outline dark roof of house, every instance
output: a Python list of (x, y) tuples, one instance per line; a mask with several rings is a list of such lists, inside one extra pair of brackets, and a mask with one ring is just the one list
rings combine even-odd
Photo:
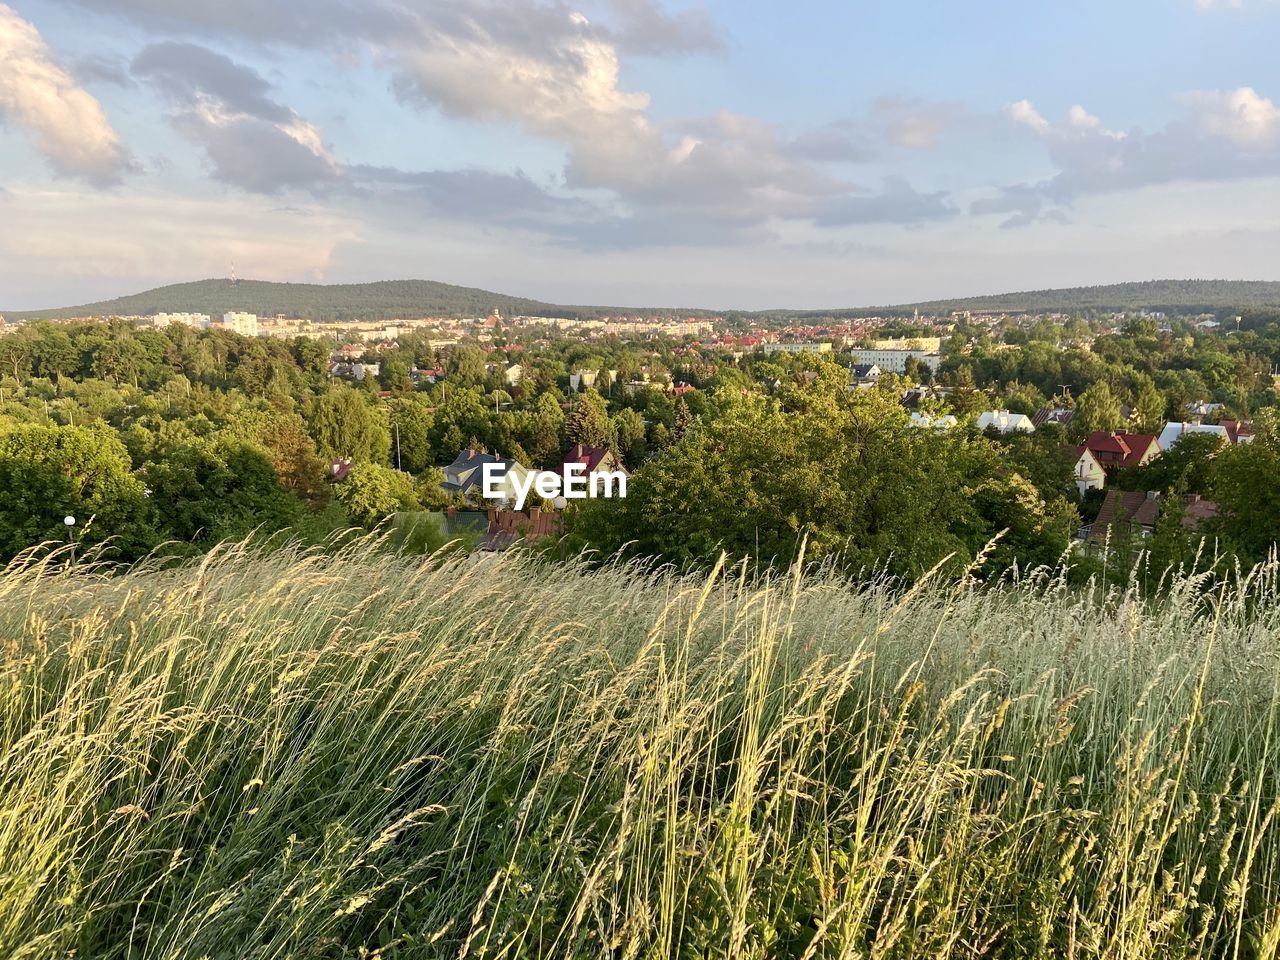
[[(1097, 518), (1091, 526), (1089, 540), (1096, 543), (1104, 542), (1114, 527), (1139, 527), (1149, 532), (1154, 530), (1165, 496), (1153, 491), (1118, 491), (1113, 488), (1108, 490)], [(1199, 529), (1201, 525), (1217, 516), (1219, 509), (1216, 503), (1204, 499), (1197, 495), (1189, 495), (1184, 500), (1182, 527), (1193, 531)]]
[(466, 493), (483, 483), (483, 466), (488, 463), (501, 463), (509, 468), (514, 462), (486, 452), (469, 448), (460, 452), (453, 462), (444, 468), (445, 480), (441, 487), (447, 492), (455, 492)]
[(900, 400), (900, 405), (909, 410), (918, 409), (920, 403), (928, 399), (945, 397), (947, 393), (946, 389), (930, 386), (907, 389), (903, 394)]
[(1187, 498), (1187, 504), (1182, 521), (1182, 525), (1189, 530), (1196, 530), (1203, 524), (1215, 518), (1219, 512), (1219, 505), (1212, 501), (1206, 500), (1197, 495), (1192, 495)]
[(861, 364), (855, 364), (850, 368), (851, 373), (854, 377), (863, 378), (870, 376), (871, 372), (879, 369), (877, 365), (869, 363), (863, 363)]
[(1159, 516), (1160, 496), (1157, 492), (1121, 491), (1113, 488), (1108, 490), (1098, 515), (1091, 528), (1089, 539), (1093, 542), (1104, 542), (1114, 527), (1135, 526), (1152, 531)]
[(1035, 427), (1039, 428), (1047, 423), (1051, 423), (1066, 426), (1074, 418), (1075, 410), (1066, 408), (1043, 407), (1035, 412), (1032, 416), (1032, 422)]

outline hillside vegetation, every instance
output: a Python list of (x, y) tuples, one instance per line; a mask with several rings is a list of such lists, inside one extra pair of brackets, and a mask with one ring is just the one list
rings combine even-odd
[(410, 280), (327, 285), (240, 280), (234, 285), (227, 279), (208, 279), (160, 287), (143, 293), (100, 302), (64, 308), (7, 314), (10, 318), (25, 319), (121, 315), (147, 315), (159, 312), (194, 312), (218, 315), (231, 311), (244, 311), (266, 316), (280, 315), (317, 320), (391, 319), (430, 316), (486, 316), (496, 308), (506, 315), (574, 316), (597, 313), (599, 308), (562, 307), (535, 300), (431, 281)]
[(998, 590), (927, 583), (908, 595), (883, 582), (854, 589), (820, 573), (754, 581), (733, 567), (689, 579), (623, 567), (548, 569), (516, 554), (437, 562), (394, 558), (361, 541), (334, 553), (215, 551), (198, 568), (146, 569), (112, 577), (51, 562), (12, 568), (0, 579), (3, 679), (0, 689), (0, 955), (7, 957), (181, 958), (770, 957), (1275, 957), (1280, 946), (1280, 828), (1276, 824), (1280, 737), (1280, 579), (1274, 564), (1206, 598), (1196, 583), (1178, 581), (1160, 606), (1073, 592), (1053, 578)]
[[(389, 319), (431, 316), (486, 316), (495, 308), (505, 315), (592, 317), (613, 314), (677, 313), (688, 315), (712, 315), (709, 309), (665, 307), (622, 307), (562, 305), (432, 281), (408, 280), (326, 285), (243, 280), (234, 285), (226, 279), (210, 279), (166, 286), (134, 295), (73, 307), (4, 313), (10, 319), (50, 319), (90, 316), (147, 315), (159, 312), (199, 312), (216, 315), (235, 310), (318, 320)], [(727, 315), (743, 319), (788, 320), (867, 315), (872, 312), (909, 314), (915, 310), (940, 316), (954, 311), (1055, 312), (1073, 313), (1150, 310), (1174, 313), (1280, 309), (1280, 281), (1159, 280), (1110, 285), (1024, 292), (888, 306), (811, 310), (726, 311)]]
[(1108, 285), (1009, 293), (997, 295), (934, 301), (905, 305), (931, 313), (958, 311), (1031, 311), (1060, 312), (1117, 311), (1142, 309), (1172, 313), (1207, 312), (1223, 309), (1280, 309), (1280, 281), (1155, 280)]

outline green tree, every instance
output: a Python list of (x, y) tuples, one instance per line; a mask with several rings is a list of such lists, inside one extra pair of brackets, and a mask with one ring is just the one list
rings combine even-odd
[(226, 435), (212, 440), (198, 440), (166, 451), (161, 459), (146, 466), (145, 475), (166, 536), (177, 542), (205, 547), (226, 540), (241, 540), (256, 530), (270, 533), (291, 526), (301, 519), (303, 512), (300, 501), (285, 491), (267, 452), (255, 445)]
[(676, 403), (676, 412), (674, 425), (672, 433), (673, 437), (678, 441), (686, 434), (693, 424), (693, 419), (688, 406), (682, 396)]
[(266, 451), (284, 489), (313, 503), (321, 503), (327, 500), (326, 465), (300, 416), (263, 405), (242, 410), (234, 415), (223, 432), (227, 435), (258, 446)]
[[(19, 426), (0, 434), (0, 554), (6, 557), (45, 541), (65, 541), (70, 536), (79, 542), (99, 544), (111, 539), (116, 556), (127, 559), (141, 555), (154, 544), (153, 513), (141, 481), (133, 475), (129, 454), (115, 433), (109, 427), (41, 426)], [(67, 515), (75, 518), (75, 525), (69, 528), (62, 522)]]
[(624, 408), (612, 417), (612, 431), (617, 441), (619, 452), (625, 463), (635, 467), (643, 461), (647, 453), (645, 424), (642, 416), (636, 411), (630, 408)]
[(1031, 416), (1048, 403), (1047, 399), (1035, 386), (1015, 381), (1008, 386), (1003, 399), (1003, 406), (1012, 412)]
[(570, 445), (580, 444), (597, 447), (608, 446), (611, 441), (610, 421), (604, 399), (593, 389), (588, 389), (578, 396), (575, 402), (574, 410), (566, 425), (566, 439)]
[(1115, 395), (1106, 381), (1099, 381), (1082, 392), (1076, 402), (1074, 418), (1071, 423), (1072, 433), (1079, 438), (1083, 438), (1096, 431), (1112, 431), (1120, 428), (1124, 423), (1120, 401)]
[(330, 390), (316, 400), (311, 420), (311, 429), (321, 454), (328, 457), (346, 457), (358, 462), (386, 464), (391, 449), (391, 436), (386, 409), (365, 394), (349, 387), (341, 386)]
[(1140, 430), (1153, 434), (1158, 434), (1163, 427), (1166, 410), (1165, 398), (1152, 382), (1143, 383), (1135, 402), (1135, 419)]
[(445, 369), (450, 380), (461, 386), (468, 386), (482, 384), (486, 376), (486, 355), (480, 348), (472, 346), (458, 346), (450, 352), (446, 362)]
[(363, 463), (356, 466), (342, 482), (336, 485), (335, 493), (338, 500), (347, 510), (352, 520), (371, 529), (392, 514), (404, 510), (413, 510), (419, 507), (413, 479), (409, 474), (372, 463)]
[(905, 429), (905, 415), (895, 399), (864, 390), (843, 404), (824, 405), (804, 413), (782, 412), (760, 397), (725, 400), (714, 416), (635, 470), (625, 500), (589, 502), (576, 516), (573, 535), (607, 555), (621, 549), (682, 564), (712, 563), (722, 549), (735, 558), (749, 555), (765, 563), (789, 564), (805, 541), (810, 559), (830, 558), (851, 572), (875, 568), (915, 577), (947, 558), (952, 569), (959, 569), (1002, 529), (1010, 531), (987, 566), (993, 574), (1017, 561), (1022, 566), (1055, 562), (1065, 549), (1076, 522), (1074, 509), (1059, 496), (1050, 503), (1009, 464), (1001, 446), (985, 438)]
[(391, 462), (399, 462), (399, 468), (416, 475), (426, 469), (434, 463), (431, 437), (434, 421), (428, 401), (421, 394), (390, 399), (389, 412), (393, 445), (391, 453)]
[[(1280, 541), (1280, 437), (1266, 436), (1249, 443), (1235, 445), (1222, 450), (1214, 460), (1208, 491), (1210, 498), (1217, 502), (1220, 511), (1213, 526), (1247, 562), (1262, 562)], [(1179, 447), (1190, 438), (1184, 438)]]
[(412, 355), (406, 350), (397, 350), (385, 354), (381, 359), (379, 371), (379, 381), (384, 389), (394, 391), (411, 389), (410, 374), (412, 363)]

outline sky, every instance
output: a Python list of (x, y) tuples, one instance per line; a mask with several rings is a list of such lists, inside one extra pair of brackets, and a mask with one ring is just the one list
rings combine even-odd
[(773, 0), (0, 0), (0, 310), (75, 305), (178, 281), (227, 276), (325, 284), (420, 277), (564, 303), (757, 309), (851, 307), (1020, 290), (1162, 278), (1280, 279), (1280, 0), (973, 0)]

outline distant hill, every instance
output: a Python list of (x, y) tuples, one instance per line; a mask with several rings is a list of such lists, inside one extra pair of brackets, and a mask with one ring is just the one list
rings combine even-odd
[(555, 316), (589, 316), (607, 312), (607, 308), (558, 306), (539, 301), (433, 281), (409, 280), (327, 285), (240, 280), (233, 285), (228, 279), (209, 279), (161, 287), (138, 294), (100, 302), (48, 310), (3, 312), (9, 319), (51, 319), (86, 316), (147, 315), (162, 312), (192, 312), (216, 315), (231, 311), (335, 321), (362, 319), (375, 320), (429, 316), (486, 316), (496, 308), (506, 315)]
[[(166, 286), (135, 295), (66, 308), (2, 313), (10, 319), (50, 319), (82, 316), (145, 315), (160, 312), (197, 312), (215, 315), (234, 310), (319, 320), (378, 320), (432, 316), (484, 316), (496, 308), (506, 315), (589, 317), (611, 314), (681, 313), (687, 315), (709, 315), (708, 309), (560, 305), (434, 281), (410, 280), (328, 285), (284, 283), (244, 280), (211, 279)], [(876, 307), (811, 310), (725, 311), (731, 317), (786, 320), (849, 317), (874, 313), (909, 314), (917, 310), (926, 314), (946, 314), (954, 311), (1065, 312), (1148, 310), (1182, 314), (1229, 310), (1280, 309), (1280, 281), (1160, 280), (1109, 285), (1022, 292)]]
[(919, 309), (921, 313), (937, 314), (958, 311), (992, 312), (1068, 312), (1145, 310), (1172, 313), (1192, 313), (1231, 309), (1280, 309), (1280, 281), (1154, 280), (1105, 285), (1021, 292), (899, 305), (888, 309), (903, 311)]

